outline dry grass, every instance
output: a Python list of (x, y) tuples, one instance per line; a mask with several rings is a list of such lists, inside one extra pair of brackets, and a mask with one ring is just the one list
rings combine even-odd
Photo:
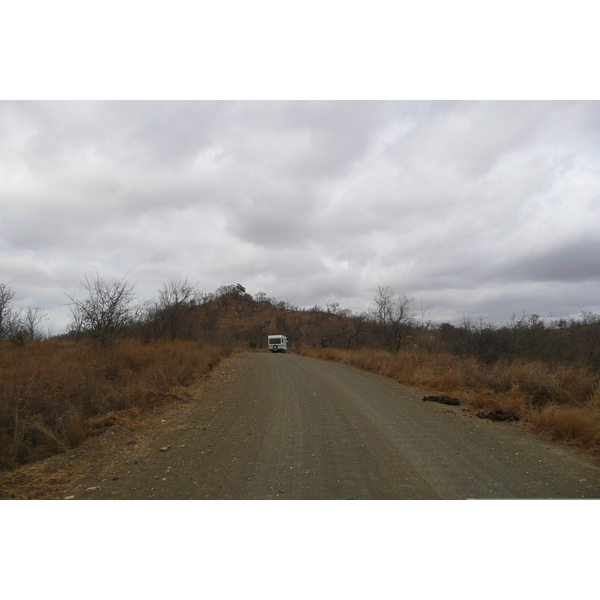
[(534, 428), (551, 438), (595, 452), (600, 451), (600, 378), (580, 363), (553, 368), (541, 362), (519, 360), (509, 361), (501, 360), (490, 366), (483, 364), (473, 357), (458, 357), (445, 353), (426, 352), (417, 350), (392, 353), (381, 350), (345, 350), (326, 348), (301, 351), (305, 355), (343, 363), (390, 377), (403, 384), (457, 396), (475, 408), (485, 410), (504, 409), (515, 413)]
[(198, 376), (208, 372), (216, 366), (225, 352), (219, 347), (184, 341), (147, 343), (129, 340), (110, 348), (99, 348), (90, 344), (54, 340), (18, 346), (0, 342), (0, 469), (10, 468), (46, 457), (79, 445), (86, 437), (116, 422), (123, 424), (135, 418), (143, 411), (168, 399), (185, 397), (184, 389)]
[(533, 412), (530, 418), (532, 427), (554, 439), (586, 448), (600, 448), (600, 425), (597, 412), (578, 407), (569, 407), (553, 405), (549, 405), (538, 411)]

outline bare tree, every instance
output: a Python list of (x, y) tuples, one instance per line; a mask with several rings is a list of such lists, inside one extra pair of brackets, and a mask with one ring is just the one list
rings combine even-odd
[(15, 292), (6, 284), (0, 284), (0, 339), (8, 339), (9, 327), (12, 318), (13, 311), (12, 302)]
[(48, 317), (43, 309), (39, 307), (28, 307), (22, 316), (23, 326), (28, 339), (33, 340), (41, 340), (45, 338), (40, 328), (42, 322), (48, 319)]
[(355, 315), (350, 314), (349, 318), (351, 327), (346, 347), (349, 348), (354, 344), (356, 347), (361, 348), (363, 340), (363, 338), (369, 331), (367, 326), (369, 319), (369, 315), (366, 313), (363, 313)]
[(255, 302), (260, 303), (267, 302), (270, 300), (269, 299), (266, 293), (262, 291), (259, 291), (254, 297)]
[(27, 338), (22, 316), (22, 311), (18, 308), (14, 308), (12, 301), (15, 293), (7, 284), (0, 284), (0, 340), (9, 340), (18, 345), (23, 345)]
[(413, 310), (414, 299), (403, 294), (396, 296), (395, 292), (389, 287), (379, 287), (373, 298), (376, 306), (369, 312), (372, 318), (376, 327), (374, 332), (378, 335), (384, 344), (396, 351), (400, 349), (406, 328), (413, 322), (414, 318), (414, 308)]
[(18, 345), (24, 344), (27, 340), (40, 339), (44, 337), (39, 327), (40, 323), (47, 318), (43, 310), (38, 307), (28, 307), (26, 311), (14, 307), (12, 301), (15, 293), (7, 284), (0, 284), (0, 339), (7, 339)]
[[(171, 340), (181, 337), (190, 337), (192, 324), (190, 313), (201, 301), (201, 291), (197, 284), (186, 278), (181, 279), (171, 279), (159, 289), (159, 295), (154, 312), (161, 334), (166, 333)], [(183, 331), (187, 324), (187, 331)]]
[(97, 274), (94, 278), (86, 277), (82, 284), (87, 292), (87, 297), (83, 301), (67, 295), (71, 301), (69, 308), (74, 321), (75, 330), (88, 334), (98, 343), (105, 345), (113, 341), (119, 336), (140, 316), (144, 305), (134, 303), (136, 296), (135, 287), (123, 278), (119, 279), (105, 280)]
[(4, 339), (8, 339), (15, 344), (21, 346), (29, 339), (24, 322), (22, 309), (16, 308), (11, 308), (7, 312), (4, 319)]

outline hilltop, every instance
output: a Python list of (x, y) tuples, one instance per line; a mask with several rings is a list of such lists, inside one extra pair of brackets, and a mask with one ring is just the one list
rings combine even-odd
[(351, 315), (349, 311), (340, 310), (338, 305), (331, 305), (325, 308), (317, 306), (307, 309), (302, 309), (285, 302), (259, 295), (255, 298), (241, 290), (235, 289), (208, 300), (192, 309), (189, 314), (188, 334), (213, 343), (242, 345), (259, 348), (266, 348), (268, 335), (280, 333), (288, 337), (291, 349), (303, 347), (326, 347), (334, 344), (339, 347), (348, 347), (359, 344), (358, 334), (364, 327), (364, 318)]

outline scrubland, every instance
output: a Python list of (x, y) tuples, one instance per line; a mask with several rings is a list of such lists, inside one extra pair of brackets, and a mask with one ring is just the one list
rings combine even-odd
[(135, 339), (127, 339), (106, 348), (85, 340), (77, 341), (52, 339), (44, 341), (32, 341), (22, 346), (0, 341), (0, 469), (8, 469), (43, 458), (79, 445), (86, 438), (117, 422), (126, 425), (133, 422), (142, 412), (167, 400), (185, 399), (185, 389), (196, 377), (212, 370), (229, 351), (219, 346), (180, 340), (169, 342), (155, 341), (146, 343)]
[(334, 304), (302, 309), (259, 293), (252, 298), (240, 284), (223, 286), (211, 294), (200, 293), (197, 285), (187, 279), (172, 280), (161, 288), (155, 302), (136, 303), (133, 287), (124, 280), (105, 280), (97, 275), (84, 281), (85, 297), (70, 304), (73, 322), (66, 334), (45, 340), (35, 333), (42, 317), (38, 310), (17, 311), (11, 304), (14, 292), (0, 283), (0, 469), (9, 469), (65, 451), (114, 423), (132, 424), (142, 412), (163, 402), (186, 398), (185, 389), (197, 376), (208, 372), (235, 348), (265, 349), (268, 334), (287, 334), (291, 351), (355, 366), (392, 378), (401, 383), (457, 397), (482, 413), (503, 409), (514, 413), (527, 425), (543, 435), (597, 454), (600, 450), (600, 315), (582, 312), (582, 318), (547, 322), (534, 315), (525, 315), (502, 325), (465, 317), (460, 325), (417, 322), (412, 307), (413, 299), (396, 295), (388, 288), (378, 288), (374, 309), (357, 315)]
[(389, 377), (403, 384), (457, 397), (475, 409), (485, 412), (501, 409), (515, 413), (530, 427), (549, 439), (557, 440), (597, 454), (600, 450), (600, 376), (585, 365), (579, 364), (552, 366), (539, 361), (523, 360), (499, 360), (489, 365), (473, 356), (454, 356), (448, 353), (424, 351), (422, 349), (391, 351), (370, 349), (340, 349), (330, 348), (303, 349), (306, 356), (340, 362)]

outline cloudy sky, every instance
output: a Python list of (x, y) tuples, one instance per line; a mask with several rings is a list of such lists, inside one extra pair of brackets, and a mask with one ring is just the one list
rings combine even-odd
[(600, 311), (600, 102), (588, 101), (97, 101), (1, 101), (0, 106), (0, 282), (11, 284), (17, 305), (45, 307), (58, 331), (69, 321), (65, 294), (82, 294), (81, 279), (96, 272), (109, 278), (127, 276), (144, 298), (154, 297), (156, 289), (171, 278), (190, 277), (208, 292), (223, 284), (242, 283), (252, 295), (260, 291), (303, 307), (334, 302), (358, 312), (368, 308), (377, 286), (388, 286), (414, 297), (416, 309), (435, 321), (459, 321), (464, 314), (501, 321), (524, 312), (556, 317), (577, 316), (581, 310)]

